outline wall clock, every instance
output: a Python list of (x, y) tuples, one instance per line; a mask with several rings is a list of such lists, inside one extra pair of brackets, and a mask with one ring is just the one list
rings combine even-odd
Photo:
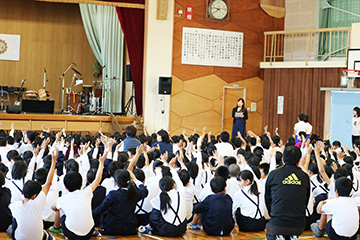
[(207, 0), (207, 12), (206, 19), (210, 20), (223, 21), (228, 21), (229, 19), (230, 4), (230, 0)]

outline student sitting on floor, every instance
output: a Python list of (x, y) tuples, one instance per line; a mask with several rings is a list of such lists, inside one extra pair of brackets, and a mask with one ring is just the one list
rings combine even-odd
[(5, 187), (4, 188), (5, 182), (5, 175), (1, 170), (0, 173), (0, 211), (1, 215), (0, 222), (0, 232), (5, 232), (12, 222), (12, 217), (10, 209), (8, 207), (10, 203), (11, 197), (11, 193), (9, 189)]
[(136, 203), (145, 198), (148, 194), (146, 187), (138, 180), (136, 178), (132, 172), (124, 169), (119, 169), (114, 173), (114, 178), (119, 189), (115, 190), (109, 192), (102, 204), (93, 211), (93, 215), (96, 216), (103, 214), (102, 221), (103, 233), (113, 235), (133, 235), (137, 234), (137, 220), (135, 212)]
[(211, 189), (215, 194), (209, 196), (203, 201), (194, 206), (193, 213), (195, 214), (194, 216), (193, 223), (200, 220), (203, 226), (204, 231), (209, 235), (227, 235), (231, 232), (234, 227), (234, 220), (232, 216), (232, 206), (233, 202), (230, 196), (226, 194), (226, 182), (224, 178), (220, 177), (214, 177), (210, 182)]
[(237, 223), (240, 231), (246, 232), (255, 231), (264, 231), (266, 222), (264, 217), (265, 207), (264, 198), (263, 194), (259, 193), (257, 184), (254, 180), (253, 174), (248, 170), (243, 170), (237, 177), (241, 190), (236, 193), (234, 199), (233, 211), (234, 211)]
[(152, 233), (160, 236), (171, 237), (180, 236), (184, 234), (186, 230), (186, 202), (185, 191), (182, 183), (177, 173), (174, 169), (171, 169), (172, 178), (168, 176), (163, 177), (159, 182), (161, 193), (151, 201), (153, 209), (150, 215), (150, 225), (152, 229)]
[(46, 203), (46, 196), (48, 193), (53, 179), (57, 156), (57, 151), (52, 158), (52, 163), (46, 182), (41, 189), (41, 183), (34, 181), (30, 180), (25, 183), (23, 188), (24, 200), (15, 202), (9, 205), (11, 211), (14, 218), (12, 227), (11, 232), (12, 239), (23, 240), (34, 239), (38, 240), (42, 239), (45, 240), (49, 240), (53, 239), (53, 236), (43, 230), (43, 225), (42, 216)]
[[(335, 184), (336, 198), (330, 199), (320, 202), (317, 208), (318, 213), (322, 214), (319, 223), (313, 223), (311, 227), (316, 237), (321, 237), (325, 235), (325, 230), (330, 239), (334, 239), (338, 240), (343, 239), (357, 239), (356, 235), (359, 227), (359, 214), (357, 205), (355, 199), (349, 197), (350, 193), (352, 189), (352, 184), (351, 180), (345, 177), (341, 177), (336, 180)], [(331, 221), (328, 216), (332, 216)]]
[[(93, 192), (93, 197), (91, 203), (91, 207), (92, 211), (102, 204), (106, 196), (106, 188), (102, 186), (99, 185)], [(97, 168), (93, 168), (88, 171), (87, 176), (87, 182), (86, 186), (90, 185), (95, 179), (96, 177), (97, 170), (98, 166)], [(97, 217), (94, 217), (95, 226), (98, 227), (100, 226), (101, 215)]]
[(107, 155), (107, 151), (100, 159), (99, 167), (94, 181), (88, 186), (81, 190), (82, 183), (83, 181), (80, 173), (72, 171), (66, 173), (64, 180), (64, 184), (69, 193), (61, 197), (57, 201), (56, 206), (51, 207), (56, 213), (54, 228), (59, 230), (61, 222), (62, 230), (65, 236), (70, 239), (89, 239), (93, 236), (102, 236), (99, 232), (95, 230), (94, 225), (91, 208), (91, 202), (93, 195), (93, 191), (96, 189), (100, 182), (103, 171), (104, 163)]

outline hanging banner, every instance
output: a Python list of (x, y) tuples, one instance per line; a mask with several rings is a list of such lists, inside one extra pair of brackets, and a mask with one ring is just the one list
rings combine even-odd
[(2, 34), (0, 34), (0, 60), (20, 61), (20, 35)]

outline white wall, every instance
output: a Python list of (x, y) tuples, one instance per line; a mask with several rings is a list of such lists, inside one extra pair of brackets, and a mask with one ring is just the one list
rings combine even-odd
[(157, 0), (146, 0), (145, 25), (145, 37), (144, 60), (144, 73), (143, 77), (144, 81), (143, 88), (144, 123), (150, 133), (160, 130), (163, 126), (164, 130), (169, 128), (169, 120), (170, 96), (165, 96), (165, 108), (164, 121), (162, 125), (162, 113), (161, 115), (162, 106), (161, 97), (158, 93), (158, 82), (159, 76), (166, 76), (171, 77), (172, 69), (172, 54), (174, 7), (174, 0), (168, 0), (168, 11), (167, 20), (156, 20), (157, 4)]

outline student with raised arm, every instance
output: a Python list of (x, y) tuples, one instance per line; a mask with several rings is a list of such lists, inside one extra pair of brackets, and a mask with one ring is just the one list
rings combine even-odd
[(68, 172), (67, 173), (64, 178), (64, 184), (69, 193), (61, 197), (57, 201), (56, 205), (51, 208), (57, 212), (54, 227), (59, 230), (61, 224), (62, 230), (65, 236), (70, 239), (89, 239), (93, 236), (102, 236), (99, 232), (95, 230), (94, 222), (91, 209), (91, 203), (94, 191), (100, 183), (103, 171), (105, 160), (107, 156), (107, 152), (100, 157), (100, 161), (95, 180), (88, 186), (81, 190), (83, 180), (80, 173), (72, 171)]
[(43, 240), (41, 239), (49, 240), (53, 239), (53, 236), (43, 230), (43, 223), (42, 216), (46, 203), (46, 196), (48, 193), (53, 179), (55, 168), (57, 156), (57, 149), (55, 153), (52, 157), (52, 162), (50, 170), (45, 183), (42, 188), (40, 183), (36, 181), (30, 180), (26, 182), (23, 189), (23, 193), (25, 198), (24, 200), (15, 202), (9, 205), (11, 211), (14, 218), (13, 220), (12, 231), (11, 235), (13, 239), (22, 240), (22, 239), (27, 240), (31, 239), (38, 240)]

